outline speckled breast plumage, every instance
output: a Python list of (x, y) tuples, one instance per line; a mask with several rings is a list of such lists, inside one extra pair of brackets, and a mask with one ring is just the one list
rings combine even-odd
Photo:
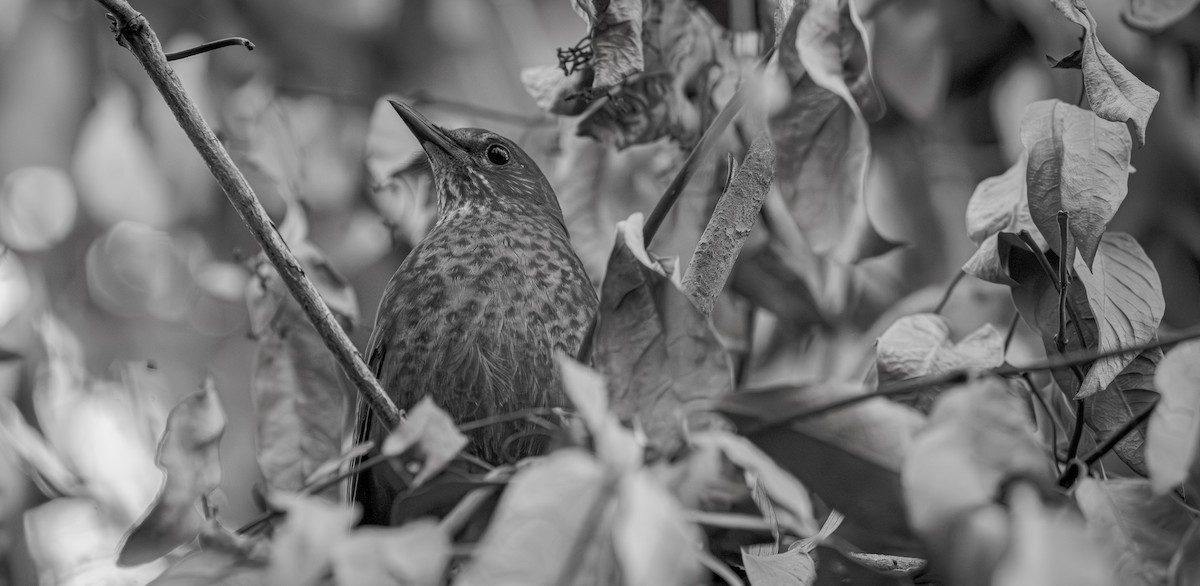
[[(404, 261), (388, 285), (380, 308), (389, 308), (389, 314), (379, 316), (369, 359), (383, 385), (399, 406), (406, 409), (428, 394), (460, 423), (534, 407), (558, 406), (564, 403), (554, 350), (576, 353), (598, 303), (595, 292), (559, 218), (535, 209), (484, 204), (461, 206), (448, 212)], [(546, 435), (533, 433), (528, 423), (518, 421), (487, 426), (471, 433), (474, 453), (490, 462), (510, 461), (541, 449)]]

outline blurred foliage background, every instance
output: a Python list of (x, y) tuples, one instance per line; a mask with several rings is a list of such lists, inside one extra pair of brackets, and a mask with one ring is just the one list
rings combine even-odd
[[(277, 218), (293, 200), (308, 213), (308, 238), (353, 286), (361, 312), (351, 337), (364, 344), (383, 285), (434, 216), (418, 149), (390, 108), (375, 107), (383, 94), (400, 95), (445, 126), (484, 126), (516, 139), (539, 161), (556, 188), (578, 249), (597, 280), (612, 246), (614, 223), (634, 212), (648, 212), (687, 154), (670, 138), (620, 151), (577, 136), (572, 121), (543, 113), (522, 85), (522, 70), (556, 63), (556, 48), (575, 46), (587, 31), (567, 0), (160, 0), (133, 4), (148, 17), (169, 52), (232, 34), (252, 39), (256, 50), (226, 49), (174, 63), (187, 88)], [(225, 471), (223, 516), (235, 524), (256, 512), (252, 488), (258, 480), (250, 388), (255, 350), (245, 301), (256, 246), (134, 59), (114, 42), (99, 5), (85, 0), (0, 0), (0, 288), (0, 345), (28, 359), (0, 364), (0, 395), (12, 398), (32, 422), (31, 395), (44, 351), (36, 326), (41, 315), (53, 311), (81, 338), (89, 372), (115, 380), (151, 362), (165, 381), (157, 401), (165, 410), (212, 372), (230, 419), (221, 452)], [(1017, 131), (1026, 104), (1051, 96), (1074, 102), (1081, 91), (1079, 71), (1048, 68), (1045, 56), (1062, 57), (1077, 48), (1079, 31), (1043, 0), (878, 0), (858, 3), (873, 33), (874, 70), (889, 110), (871, 129), (872, 159), (867, 185), (867, 204), (882, 234), (910, 246), (841, 270), (848, 277), (812, 295), (836, 303), (805, 302), (805, 271), (769, 255), (772, 244), (759, 234), (749, 244), (715, 320), (735, 350), (766, 339), (759, 378), (857, 374), (874, 333), (900, 314), (930, 309), (973, 248), (962, 225), (967, 202), (978, 181), (1006, 170), (1022, 149)], [(1163, 93), (1149, 124), (1147, 145), (1134, 153), (1129, 197), (1110, 228), (1133, 233), (1159, 268), (1167, 301), (1166, 328), (1181, 328), (1200, 321), (1200, 199), (1200, 110), (1196, 95), (1200, 18), (1195, 13), (1153, 35), (1132, 29), (1121, 18), (1125, 0), (1090, 0), (1105, 46), (1138, 77)], [(20, 515), (42, 497), (5, 453), (0, 466), (0, 581), (31, 584)], [(653, 249), (687, 260), (725, 177), (724, 154), (704, 164)], [(1012, 312), (1006, 289), (967, 279), (947, 310), (960, 335), (987, 321), (1005, 328)], [(752, 63), (759, 47), (754, 8), (769, 22), (769, 3), (710, 0), (704, 3), (742, 63)], [(772, 310), (747, 332), (743, 317), (751, 303)], [(797, 356), (782, 373), (771, 369), (772, 356)], [(853, 353), (836, 340), (851, 340), (859, 346)]]

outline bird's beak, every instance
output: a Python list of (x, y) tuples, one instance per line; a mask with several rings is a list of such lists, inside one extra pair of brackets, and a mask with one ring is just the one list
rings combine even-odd
[(428, 154), (433, 155), (430, 151), (430, 144), (434, 145), (446, 154), (455, 159), (463, 159), (467, 154), (449, 137), (444, 130), (434, 125), (420, 113), (407, 104), (392, 100), (388, 100)]

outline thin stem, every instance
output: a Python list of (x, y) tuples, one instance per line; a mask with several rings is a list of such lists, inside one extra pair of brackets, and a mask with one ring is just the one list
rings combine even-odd
[(603, 480), (594, 500), (588, 509), (579, 530), (576, 534), (571, 548), (563, 565), (561, 574), (554, 584), (572, 584), (579, 571), (585, 556), (594, 540), (594, 534), (598, 528), (616, 492), (619, 479), (610, 474)]
[(1066, 460), (1070, 462), (1076, 457), (1081, 439), (1084, 426), (1084, 412), (1085, 402), (1081, 399), (1075, 399), (1075, 420), (1071, 437), (1067, 452)]
[(1031, 376), (1027, 373), (1022, 373), (1021, 376), (1029, 388), (1031, 395), (1041, 407), (1050, 420), (1050, 443), (1051, 451), (1056, 469), (1061, 473), (1061, 464), (1057, 454), (1058, 438), (1058, 433), (1061, 423), (1058, 419), (1055, 414), (1035, 386)]
[(932, 312), (936, 314), (940, 314), (950, 298), (954, 290), (966, 274), (965, 272), (960, 269), (945, 290), (941, 299), (936, 307)]
[(242, 37), (230, 37), (228, 38), (212, 41), (187, 49), (170, 53), (164, 55), (167, 61), (175, 61), (221, 48), (231, 46), (242, 46), (250, 51), (254, 50), (255, 46), (251, 41)]
[[(1080, 341), (1081, 348), (1085, 345), (1086, 339), (1083, 335), (1080, 321), (1074, 307), (1069, 298), (1066, 298), (1067, 291), (1065, 278), (1055, 271), (1045, 254), (1030, 233), (1026, 230), (1021, 230), (1019, 237), (1034, 255), (1039, 265), (1052, 283), (1060, 297), (1060, 303), (1065, 302)], [(1065, 320), (1060, 320), (1059, 327), (1060, 334), (1055, 337), (1057, 350), (1060, 355), (1064, 354), (1066, 348), (1065, 341), (1065, 334), (1061, 333), (1064, 327)], [(1072, 371), (1078, 381), (1081, 385), (1085, 377), (1082, 370), (1077, 366), (1073, 366)]]
[[(1068, 342), (1066, 335), (1067, 312), (1066, 308), (1067, 302), (1067, 294), (1069, 282), (1069, 276), (1067, 270), (1068, 230), (1068, 216), (1066, 210), (1060, 210), (1057, 215), (1060, 232), (1060, 247), (1058, 277), (1058, 291), (1059, 295), (1058, 308), (1059, 322), (1055, 340), (1059, 355), (1064, 353)], [(1081, 345), (1084, 340), (1080, 340)]]
[[(334, 486), (348, 478), (366, 471), (388, 460), (391, 456), (380, 453), (330, 477), (323, 481), (306, 487), (300, 491), (300, 495), (309, 495), (318, 494)], [(280, 510), (268, 510), (235, 531), (239, 534), (246, 534), (276, 517), (284, 513)]]
[(1057, 483), (1063, 488), (1068, 488), (1072, 486), (1080, 474), (1088, 469), (1097, 462), (1150, 416), (1158, 404), (1157, 400), (1128, 420), (1095, 448), (1079, 460), (1072, 460), (1071, 464), (1064, 472)]
[(1020, 316), (1020, 312), (1014, 312), (1014, 314), (1010, 321), (1010, 323), (1006, 335), (1003, 347), (1003, 355), (1007, 356), (1008, 351), (1013, 340)]
[(483, 418), (464, 423), (459, 426), (460, 431), (467, 432), (493, 425), (526, 419), (532, 416), (552, 415), (556, 412), (554, 408), (532, 408)]
[(179, 124), (278, 273), (291, 294), (303, 309), (326, 345), (377, 417), (390, 429), (400, 421), (400, 412), (379, 384), (337, 319), (326, 304), (281, 236), (244, 176), (234, 163), (225, 148), (205, 121), (167, 61), (157, 37), (147, 20), (130, 6), (126, 0), (96, 0), (109, 11), (118, 43), (133, 53), (157, 88)]

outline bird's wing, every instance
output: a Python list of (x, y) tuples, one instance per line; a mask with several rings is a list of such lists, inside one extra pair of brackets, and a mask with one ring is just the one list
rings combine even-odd
[[(346, 486), (346, 493), (351, 501), (360, 503), (364, 510), (363, 523), (386, 524), (390, 508), (390, 498), (384, 506), (372, 476), (368, 473), (361, 473), (349, 477)], [(353, 445), (357, 445), (373, 439), (380, 435), (376, 429), (378, 424), (375, 415), (369, 405), (360, 395), (356, 401)], [(377, 378), (381, 375), (386, 358), (386, 345), (376, 330), (368, 344), (368, 366)], [(377, 454), (381, 446), (377, 446), (371, 451), (352, 460), (350, 464), (352, 468), (359, 465), (368, 458)], [(382, 511), (383, 518), (379, 519), (381, 505), (386, 507)], [(371, 521), (382, 521), (377, 523)]]

